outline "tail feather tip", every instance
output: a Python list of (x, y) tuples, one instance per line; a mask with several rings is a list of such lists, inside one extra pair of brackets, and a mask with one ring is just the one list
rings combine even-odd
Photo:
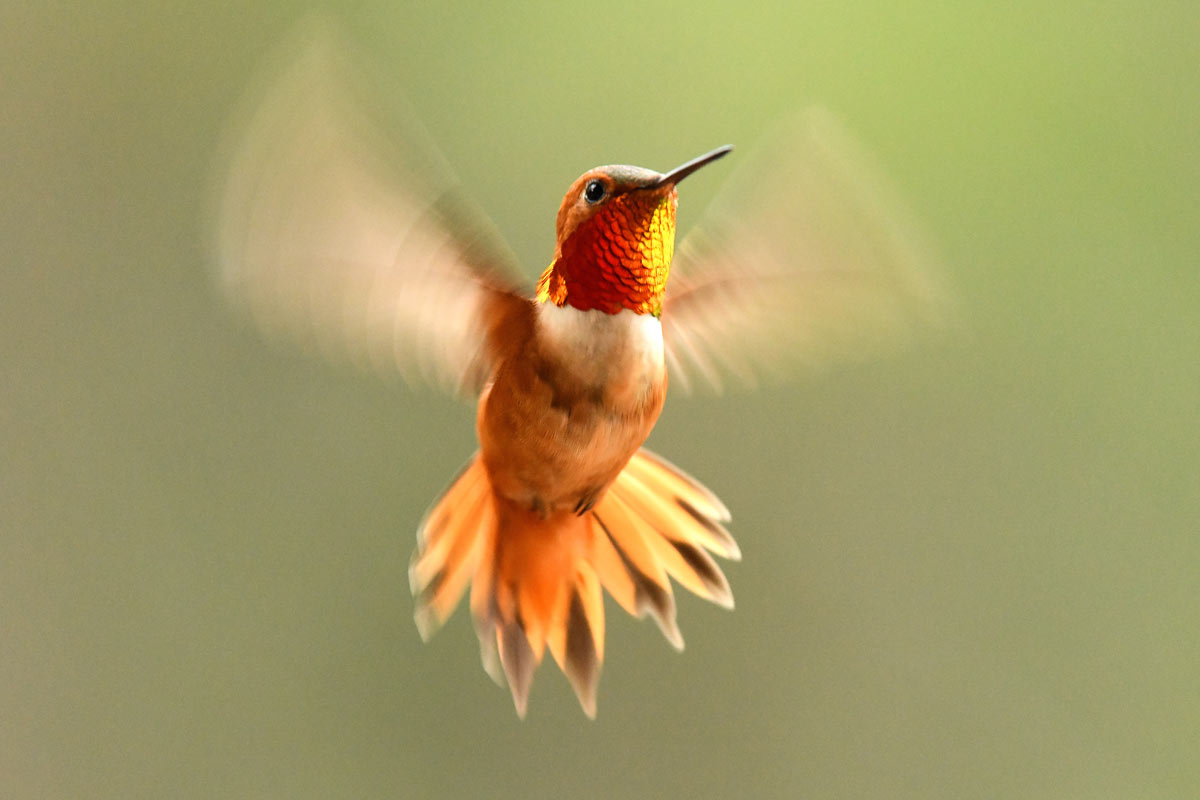
[(426, 606), (418, 605), (413, 615), (415, 624), (422, 641), (427, 643), (431, 638), (436, 630), (436, 625), (433, 620), (431, 610)]

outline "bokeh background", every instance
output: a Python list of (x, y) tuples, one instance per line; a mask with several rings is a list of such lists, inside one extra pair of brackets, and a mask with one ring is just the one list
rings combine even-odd
[[(549, 259), (560, 192), (585, 167), (617, 161), (666, 168), (720, 143), (750, 144), (775, 119), (817, 102), (831, 109), (871, 146), (927, 224), (959, 298), (966, 331), (890, 360), (833, 367), (747, 393), (671, 398), (651, 445), (710, 484), (731, 507), (745, 560), (728, 568), (739, 606), (732, 614), (680, 595), (685, 653), (673, 653), (652, 626), (612, 614), (598, 720), (586, 720), (557, 672), (541, 670), (524, 723), (480, 668), (475, 635), (462, 611), (428, 646), (415, 633), (405, 570), (419, 516), (474, 446), (470, 406), (265, 345), (214, 291), (208, 232), (214, 159), (223, 126), (264, 58), (306, 11), (293, 3), (8, 3), (0, 11), (0, 784), (3, 797), (841, 797), (1180, 798), (1200, 793), (1200, 67), (1200, 13), (1194, 3), (527, 3), (517, 6), (364, 1), (335, 10), (350, 37), (407, 99), (534, 276)], [(720, 184), (716, 168), (687, 182), (680, 210), (684, 230)]]

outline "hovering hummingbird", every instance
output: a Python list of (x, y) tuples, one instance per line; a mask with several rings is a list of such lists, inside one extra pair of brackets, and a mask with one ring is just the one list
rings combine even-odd
[(712, 556), (740, 560), (725, 505), (697, 480), (642, 446), (663, 409), (669, 377), (689, 387), (695, 377), (718, 386), (722, 372), (748, 379), (755, 364), (772, 365), (889, 343), (934, 315), (941, 296), (908, 225), (834, 124), (819, 114), (785, 128), (778, 144), (762, 150), (673, 259), (679, 184), (730, 152), (726, 145), (664, 173), (635, 166), (604, 166), (587, 171), (570, 185), (557, 211), (555, 251), (531, 295), (520, 290), (511, 256), (455, 189), (434, 149), (415, 130), (391, 139), (362, 114), (350, 81), (337, 81), (337, 52), (327, 36), (308, 34), (283, 76), (268, 84), (236, 127), (216, 224), (224, 290), (265, 328), (409, 377), (425, 377), (477, 398), (478, 450), (421, 522), (409, 573), (419, 633), (427, 640), (449, 617), (467, 590), (486, 669), (510, 689), (518, 714), (524, 717), (532, 676), (547, 649), (567, 676), (585, 712), (593, 717), (605, 643), (604, 590), (632, 616), (650, 615), (671, 644), (682, 650), (671, 580), (722, 607), (734, 606), (729, 584)]

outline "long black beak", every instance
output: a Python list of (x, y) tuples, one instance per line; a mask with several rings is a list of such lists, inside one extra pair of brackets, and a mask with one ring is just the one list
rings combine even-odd
[(721, 158), (733, 150), (733, 145), (725, 145), (693, 159), (665, 174), (647, 188), (658, 187), (669, 184), (676, 184), (700, 168)]

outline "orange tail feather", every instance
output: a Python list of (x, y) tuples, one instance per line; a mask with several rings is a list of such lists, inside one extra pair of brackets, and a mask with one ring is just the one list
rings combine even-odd
[(505, 677), (519, 715), (524, 716), (532, 677), (547, 648), (566, 675), (589, 717), (596, 713), (596, 688), (604, 656), (603, 586), (626, 612), (641, 617), (650, 612), (668, 640), (680, 650), (684, 644), (676, 623), (671, 577), (698, 595), (729, 608), (734, 603), (725, 577), (706, 550), (729, 559), (740, 559), (740, 550), (721, 523), (729, 520), (728, 511), (712, 493), (672, 465), (643, 450), (636, 453), (591, 512), (581, 516), (561, 511), (545, 517), (493, 494), (481, 461), (476, 457), (432, 508), (422, 525), (409, 577), (417, 601), (415, 617), (421, 634), (426, 639), (449, 617), (471, 579), (471, 607), (487, 671), (498, 681)]

